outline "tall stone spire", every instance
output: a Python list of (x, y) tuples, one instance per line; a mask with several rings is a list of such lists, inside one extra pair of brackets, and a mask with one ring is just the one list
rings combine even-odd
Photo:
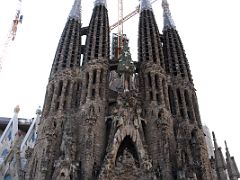
[(86, 45), (84, 59), (83, 63), (84, 65), (89, 61), (96, 59), (101, 59), (99, 58), (108, 59), (109, 57), (109, 28), (108, 26), (109, 22), (108, 15), (108, 11), (106, 5), (106, 0), (95, 0), (95, 4), (90, 22), (88, 30), (88, 35), (86, 41)]
[(91, 179), (96, 179), (99, 173), (97, 170), (101, 165), (101, 164), (105, 150), (106, 139), (105, 128), (106, 130), (105, 122), (105, 118), (107, 103), (107, 78), (109, 66), (108, 61), (109, 63), (110, 42), (109, 41), (109, 28), (108, 11), (106, 7), (106, 0), (96, 0), (91, 19), (89, 25), (86, 42), (85, 49), (84, 59), (83, 63), (82, 74), (83, 82), (82, 80), (83, 87), (81, 92), (80, 115), (81, 119), (79, 122), (79, 129), (81, 129), (78, 134), (79, 142), (79, 151), (78, 153), (81, 164), (82, 179), (86, 180)]
[(36, 179), (37, 180), (44, 179), (48, 180), (53, 179), (60, 179), (61, 175), (70, 176), (75, 179), (79, 179), (78, 175), (77, 175), (69, 169), (65, 170), (64, 167), (78, 167), (73, 148), (77, 148), (77, 134), (73, 133), (77, 127), (78, 129), (77, 123), (78, 121), (74, 118), (79, 118), (76, 114), (79, 108), (80, 104), (81, 78), (80, 72), (81, 46), (81, 14), (80, 10), (81, 4), (81, 0), (75, 0), (74, 4), (68, 18), (60, 39), (52, 66), (46, 93), (41, 120), (42, 124), (39, 126), (39, 130), (35, 147), (29, 162), (26, 174), (26, 180)]
[(152, 10), (152, 6), (149, 0), (141, 0), (140, 3), (140, 9), (141, 11), (148, 10)]
[[(140, 5), (139, 31), (138, 40), (138, 47), (139, 69), (140, 82), (139, 86), (143, 102), (144, 102), (143, 112), (145, 112), (146, 120), (147, 123), (145, 127), (146, 132), (151, 132), (146, 137), (146, 143), (149, 147), (150, 156), (152, 157), (153, 165), (153, 169), (160, 169), (160, 165), (161, 167), (162, 179), (172, 179), (171, 170), (171, 166), (169, 162), (171, 161), (171, 150), (173, 151), (174, 147), (163, 152), (159, 144), (160, 142), (164, 142), (166, 146), (170, 146), (169, 141), (174, 141), (173, 138), (172, 124), (171, 120), (167, 118), (170, 113), (168, 110), (169, 104), (166, 96), (167, 92), (167, 79), (166, 74), (164, 71), (164, 60), (163, 53), (162, 44), (158, 27), (155, 18), (153, 10), (149, 0), (141, 0)], [(162, 128), (162, 122), (166, 128)], [(162, 152), (160, 156), (158, 152)]]
[(166, 68), (166, 72), (174, 76), (178, 76), (183, 78), (191, 82), (192, 84), (192, 77), (189, 65), (181, 39), (176, 29), (176, 27), (172, 18), (167, 0), (162, 0), (163, 13), (164, 21), (163, 35), (164, 43), (164, 52)]
[(168, 0), (162, 0), (162, 5), (164, 13), (163, 12), (164, 22), (164, 29), (171, 28), (175, 29), (176, 27), (172, 17), (171, 14), (169, 7), (169, 5), (167, 1)]
[(81, 0), (75, 0), (74, 5), (73, 3), (72, 9), (69, 15), (69, 18), (72, 18), (79, 21), (81, 20)]
[(63, 70), (68, 69), (80, 68), (80, 60), (82, 52), (81, 51), (81, 0), (75, 0), (75, 1), (69, 14), (69, 17), (67, 21), (64, 29), (60, 38), (57, 50), (52, 67), (50, 77), (50, 79), (57, 73)]

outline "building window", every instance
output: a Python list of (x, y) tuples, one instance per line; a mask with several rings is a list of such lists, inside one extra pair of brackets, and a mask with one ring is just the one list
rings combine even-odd
[(4, 180), (11, 180), (11, 176), (10, 175), (6, 175), (4, 178)]
[(9, 153), (8, 149), (4, 149), (1, 155), (1, 157), (5, 158), (8, 154)]

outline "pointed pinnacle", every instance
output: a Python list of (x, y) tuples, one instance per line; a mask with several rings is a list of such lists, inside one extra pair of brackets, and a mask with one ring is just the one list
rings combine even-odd
[(168, 1), (166, 0), (162, 0), (162, 6), (169, 6)]
[(213, 140), (216, 141), (216, 137), (214, 132), (212, 132)]
[(141, 0), (140, 3), (140, 10), (141, 12), (145, 10), (151, 10), (152, 12), (152, 6), (149, 0)]
[(228, 149), (227, 143), (226, 140), (224, 141), (226, 149)]
[(162, 6), (164, 13), (163, 11), (164, 23), (164, 29), (172, 29), (170, 28), (175, 29), (176, 27), (174, 21), (173, 21), (169, 7), (169, 5), (167, 1), (168, 0), (162, 0)]
[(81, 0), (75, 0), (74, 5), (73, 3), (72, 9), (69, 15), (69, 17), (74, 19), (77, 20), (81, 20)]
[(216, 150), (218, 147), (218, 146), (215, 134), (216, 133), (212, 132), (213, 139), (215, 148)]
[(226, 140), (224, 141), (225, 143), (226, 152), (227, 156), (229, 155), (230, 157), (230, 154), (228, 146)]
[(106, 0), (95, 0), (94, 6), (102, 5), (106, 7), (107, 7), (107, 5)]

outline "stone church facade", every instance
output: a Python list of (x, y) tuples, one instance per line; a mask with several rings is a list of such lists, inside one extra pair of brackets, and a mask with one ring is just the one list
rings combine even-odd
[[(160, 34), (150, 2), (146, 0), (140, 0), (140, 13), (138, 35), (138, 62), (133, 62), (128, 44), (128, 38), (124, 38), (122, 54), (118, 59), (110, 58), (110, 36), (108, 14), (106, 0), (95, 0), (92, 17), (88, 27), (81, 27), (81, 0), (75, 0), (74, 4), (61, 37), (53, 63), (47, 87), (44, 105), (38, 132), (38, 137), (34, 147), (29, 154), (28, 162), (24, 179), (29, 180), (123, 180), (127, 179), (136, 180), (224, 180), (228, 179), (235, 180), (239, 178), (239, 173), (234, 158), (230, 156), (227, 148), (227, 163), (215, 139), (215, 157), (209, 159), (207, 146), (200, 117), (197, 98), (188, 61), (183, 46), (182, 42), (170, 13), (169, 6), (166, 0), (162, 1), (164, 21), (164, 30)], [(80, 40), (83, 35), (88, 36), (84, 45)]]

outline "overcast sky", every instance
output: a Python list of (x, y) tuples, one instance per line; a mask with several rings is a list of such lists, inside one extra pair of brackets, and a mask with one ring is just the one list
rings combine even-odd
[[(239, 19), (240, 15), (240, 0), (169, 0), (171, 12), (179, 33), (182, 39), (190, 65), (198, 98), (202, 120), (210, 129), (215, 131), (219, 143), (225, 150), (223, 141), (227, 139), (231, 154), (235, 156), (238, 164), (240, 167), (240, 125), (239, 109), (240, 97), (240, 23)], [(32, 118), (35, 114), (36, 107), (43, 105), (45, 90), (58, 42), (74, 0), (41, 0), (37, 1), (29, 0), (23, 0), (22, 11), (24, 17), (23, 24), (19, 25), (16, 39), (8, 49), (8, 53), (3, 63), (3, 69), (0, 73), (0, 116), (11, 117), (15, 106), (19, 104), (21, 108), (19, 116), (26, 118)], [(18, 2), (18, 0), (0, 0), (0, 53), (4, 42), (12, 22)], [(124, 31), (128, 36), (130, 40), (130, 46), (133, 58), (137, 61), (138, 14), (136, 16), (124, 24)], [(82, 14), (83, 26), (87, 26), (89, 22), (93, 6), (93, 1), (89, 0), (83, 0), (82, 7)], [(108, 1), (109, 12), (110, 24), (114, 23), (117, 19), (117, 0)], [(159, 26), (161, 32), (163, 25), (162, 17), (161, 0), (153, 4), (155, 16)], [(124, 15), (134, 10), (138, 3), (138, 0), (124, 1)]]

